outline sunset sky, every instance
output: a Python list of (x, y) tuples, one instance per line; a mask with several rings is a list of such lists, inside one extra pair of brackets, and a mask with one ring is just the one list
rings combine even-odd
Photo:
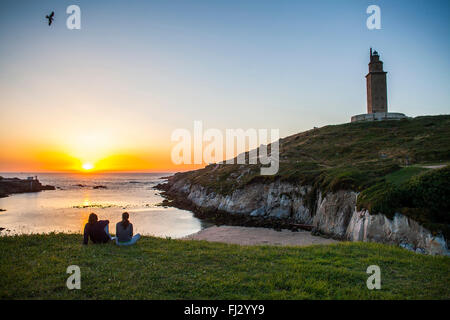
[[(45, 1), (1, 0), (0, 5), (0, 171), (53, 171), (82, 170), (83, 165), (92, 165), (94, 170), (119, 171), (173, 171), (190, 169), (194, 166), (176, 166), (170, 161), (171, 133), (178, 128), (192, 129), (194, 120), (201, 120), (206, 128), (268, 128), (278, 128), (282, 137), (318, 126), (348, 122), (351, 116), (366, 112), (366, 93), (365, 82), (370, 46), (379, 51), (388, 75), (388, 110), (412, 116), (450, 113), (450, 1), (324, 1), (196, 1), (192, 0), (176, 1)], [(369, 4), (379, 4), (382, 15), (382, 30), (368, 30), (366, 9)], [(81, 7), (81, 30), (66, 29), (66, 7), (75, 3)], [(44, 17), (54, 9), (55, 23), (49, 27)]]

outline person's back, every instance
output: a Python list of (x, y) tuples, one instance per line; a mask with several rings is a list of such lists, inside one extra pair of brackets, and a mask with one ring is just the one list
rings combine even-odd
[(124, 246), (136, 244), (135, 243), (140, 239), (140, 234), (137, 234), (133, 236), (133, 226), (129, 221), (129, 216), (128, 212), (124, 212), (122, 215), (122, 221), (118, 222), (116, 225), (116, 244), (119, 245), (126, 245)]
[(133, 236), (133, 225), (130, 223), (129, 223), (125, 226), (123, 225), (127, 224), (122, 221), (121, 221), (116, 224), (116, 236), (118, 241), (121, 242), (127, 242), (131, 240)]
[(107, 226), (109, 225), (109, 220), (102, 220), (98, 221), (98, 219), (96, 215), (92, 213), (89, 218), (89, 222), (85, 226), (84, 231), (84, 235), (83, 244), (87, 245), (90, 238), (93, 243), (106, 243), (111, 239), (108, 230)]

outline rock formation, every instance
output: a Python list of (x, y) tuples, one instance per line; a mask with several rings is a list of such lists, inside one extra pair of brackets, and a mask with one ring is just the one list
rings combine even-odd
[(55, 190), (55, 186), (46, 185), (42, 185), (36, 177), (31, 177), (27, 179), (11, 178), (5, 178), (0, 176), (0, 197), (5, 197), (11, 194), (17, 193), (38, 192), (44, 190)]
[(323, 195), (319, 190), (316, 199), (311, 200), (308, 196), (312, 186), (297, 185), (276, 181), (268, 184), (260, 183), (251, 184), (242, 189), (234, 190), (230, 195), (224, 195), (213, 192), (198, 184), (192, 184), (183, 178), (179, 179), (175, 176), (169, 178), (167, 184), (156, 187), (165, 190), (166, 194), (175, 199), (182, 199), (190, 204), (194, 212), (209, 212), (213, 214), (218, 210), (223, 215), (257, 217), (261, 219), (276, 219), (288, 221), (294, 224), (312, 224), (315, 232), (338, 239), (352, 241), (371, 241), (397, 245), (421, 253), (450, 255), (445, 239), (440, 235), (434, 235), (429, 231), (410, 218), (397, 213), (392, 220), (381, 214), (371, 216), (367, 210), (358, 211), (356, 207), (357, 193), (350, 190), (343, 190)]

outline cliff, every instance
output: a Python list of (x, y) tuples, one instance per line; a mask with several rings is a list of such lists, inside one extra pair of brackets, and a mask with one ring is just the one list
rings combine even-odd
[(396, 244), (417, 252), (433, 254), (448, 254), (447, 241), (449, 237), (450, 211), (450, 167), (445, 165), (450, 161), (450, 116), (433, 116), (390, 122), (357, 123), (323, 127), (298, 134), (280, 140), (280, 170), (276, 176), (259, 176), (259, 165), (238, 165), (216, 164), (194, 171), (176, 174), (168, 179), (166, 184), (158, 186), (173, 201), (172, 205), (191, 209), (199, 216), (236, 224), (285, 227), (312, 226), (313, 231), (336, 238), (354, 241), (372, 241)]
[(55, 186), (43, 185), (37, 179), (33, 178), (28, 179), (10, 178), (4, 178), (0, 176), (0, 197), (5, 197), (11, 194), (18, 193), (34, 192), (38, 192), (44, 190), (55, 190)]

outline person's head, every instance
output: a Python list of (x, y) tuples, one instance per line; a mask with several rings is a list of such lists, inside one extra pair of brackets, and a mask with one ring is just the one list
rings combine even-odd
[(95, 213), (91, 213), (89, 216), (88, 222), (89, 224), (93, 224), (97, 222), (98, 220), (98, 218), (96, 214)]
[(123, 212), (122, 217), (122, 226), (125, 228), (127, 228), (129, 224), (129, 216), (128, 212)]

